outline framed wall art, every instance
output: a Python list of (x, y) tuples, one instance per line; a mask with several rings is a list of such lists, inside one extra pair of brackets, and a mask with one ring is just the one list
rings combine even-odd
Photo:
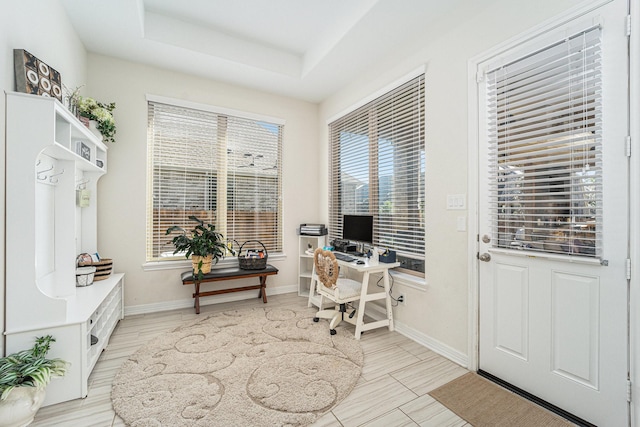
[(16, 87), (16, 91), (24, 93), (34, 94), (42, 96), (54, 97), (62, 102), (62, 86), (60, 73), (30, 53), (23, 49), (14, 49), (14, 63)]

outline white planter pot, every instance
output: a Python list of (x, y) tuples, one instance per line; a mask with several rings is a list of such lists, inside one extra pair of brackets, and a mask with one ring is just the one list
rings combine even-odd
[(103, 137), (97, 127), (98, 122), (95, 120), (90, 120), (89, 124), (89, 128), (99, 139), (101, 142), (103, 139)]
[(31, 424), (37, 412), (41, 406), (45, 397), (45, 390), (32, 387), (16, 387), (11, 391), (6, 399), (0, 402), (0, 427), (22, 427)]

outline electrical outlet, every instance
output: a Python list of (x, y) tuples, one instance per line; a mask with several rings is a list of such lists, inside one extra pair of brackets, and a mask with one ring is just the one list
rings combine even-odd
[(403, 305), (407, 304), (406, 303), (406, 296), (404, 294), (400, 294), (398, 298), (397, 297), (398, 304)]

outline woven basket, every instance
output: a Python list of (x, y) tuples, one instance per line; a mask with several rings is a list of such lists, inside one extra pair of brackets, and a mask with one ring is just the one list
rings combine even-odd
[(192, 255), (191, 260), (192, 258), (192, 268), (194, 272), (198, 272), (198, 267), (201, 260), (202, 264), (200, 270), (203, 274), (207, 274), (211, 272), (212, 264), (212, 254), (205, 257), (200, 256)]
[(93, 280), (96, 281), (105, 280), (111, 275), (113, 267), (113, 260), (111, 259), (104, 258), (97, 262), (79, 262), (78, 265), (79, 267), (90, 266), (96, 266), (96, 271)]
[[(243, 243), (240, 247), (238, 254), (238, 263), (240, 269), (249, 270), (258, 270), (265, 269), (267, 264), (268, 254), (266, 247), (260, 241), (256, 240), (251, 240)], [(252, 242), (257, 243), (261, 245), (263, 249), (256, 252), (253, 252), (258, 254), (262, 253), (264, 257), (250, 257), (251, 252), (248, 250), (243, 254), (242, 252), (245, 245)]]

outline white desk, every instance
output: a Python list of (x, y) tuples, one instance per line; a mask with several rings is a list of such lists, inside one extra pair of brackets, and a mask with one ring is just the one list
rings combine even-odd
[[(337, 260), (340, 267), (344, 267), (359, 272), (363, 274), (362, 278), (361, 295), (359, 302), (355, 324), (356, 328), (355, 333), (355, 338), (360, 340), (361, 332), (385, 326), (388, 326), (390, 331), (394, 331), (393, 315), (390, 294), (390, 290), (389, 269), (400, 266), (399, 262), (394, 263), (370, 262), (368, 258), (352, 257), (354, 258), (364, 261), (364, 264), (358, 264), (354, 261), (350, 262)], [(387, 317), (382, 320), (370, 322), (365, 324), (364, 319), (365, 306), (366, 302), (385, 299)], [(384, 288), (384, 292), (368, 293), (369, 278), (371, 273), (382, 273)], [(318, 279), (316, 274), (314, 265), (309, 293), (308, 306), (312, 306), (312, 299), (315, 295), (316, 285)], [(346, 318), (343, 320), (353, 323)]]

